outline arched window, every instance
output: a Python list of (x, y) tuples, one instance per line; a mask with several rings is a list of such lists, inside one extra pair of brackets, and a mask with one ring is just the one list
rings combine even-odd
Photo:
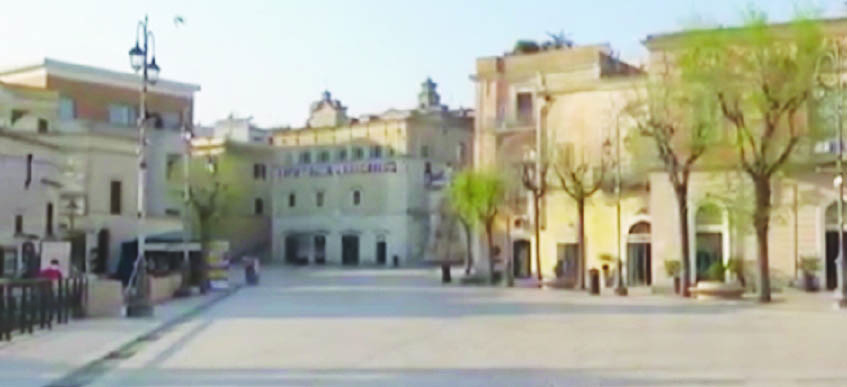
[(296, 194), (292, 192), (292, 193), (289, 194), (288, 199), (288, 206), (291, 208), (295, 207), (296, 203)]
[(352, 196), (353, 205), (355, 206), (359, 206), (361, 203), (361, 191), (357, 189), (358, 190), (354, 190)]
[(254, 201), (254, 211), (255, 215), (261, 215), (263, 214), (264, 206), (263, 200), (260, 198), (256, 198)]

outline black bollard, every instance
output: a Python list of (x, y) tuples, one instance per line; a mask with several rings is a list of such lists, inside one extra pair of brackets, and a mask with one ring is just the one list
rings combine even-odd
[(589, 269), (589, 294), (594, 295), (600, 295), (600, 280), (599, 271), (596, 269)]
[(442, 283), (449, 283), (452, 281), (451, 276), (451, 270), (450, 265), (445, 263), (446, 264), (442, 264), (441, 268), (442, 276)]

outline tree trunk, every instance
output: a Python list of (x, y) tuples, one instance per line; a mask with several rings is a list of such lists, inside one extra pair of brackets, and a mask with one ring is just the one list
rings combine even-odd
[(542, 272), (541, 264), (540, 241), (540, 219), (539, 215), (540, 211), (539, 207), (540, 199), (538, 195), (533, 195), (534, 199), (534, 221), (535, 243), (536, 266), (537, 276), (538, 281), (540, 286), (543, 279)]
[(581, 198), (577, 200), (578, 218), (578, 260), (577, 264), (579, 285), (580, 289), (585, 289), (585, 271), (586, 266), (585, 251), (585, 198)]
[(466, 261), (465, 274), (466, 276), (470, 275), (473, 264), (472, 247), (472, 236), (470, 227), (465, 221), (461, 221), (462, 226), (464, 230), (466, 238)]
[(493, 225), (487, 222), (485, 226), (487, 242), (489, 274), (489, 282), (492, 284), (496, 283), (495, 279), (494, 270), (495, 264), (494, 266), (493, 241), (493, 237), (492, 233)]
[(688, 182), (684, 183), (675, 188), (675, 192), (677, 201), (680, 225), (681, 249), (682, 256), (681, 259), (682, 272), (681, 285), (682, 288), (680, 294), (684, 297), (690, 297), (690, 279), (691, 275), (690, 254), (690, 240), (688, 216), (688, 211), (687, 194)]
[(211, 233), (208, 225), (201, 221), (200, 227), (201, 259), (200, 258), (198, 277), (199, 275), (199, 288), (202, 293), (206, 293), (209, 287), (208, 284), (209, 280), (208, 275), (208, 263), (209, 247), (211, 240)]
[(759, 282), (760, 293), (759, 294), (759, 301), (763, 303), (771, 302), (771, 293), (769, 271), (768, 240), (769, 222), (771, 203), (771, 191), (770, 180), (768, 176), (751, 176), (754, 182), (755, 194), (756, 197), (753, 217), (758, 246)]

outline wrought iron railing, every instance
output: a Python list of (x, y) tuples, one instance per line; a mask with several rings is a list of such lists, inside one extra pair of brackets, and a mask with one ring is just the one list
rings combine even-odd
[(88, 284), (86, 279), (80, 277), (57, 280), (40, 279), (0, 281), (0, 340), (11, 340), (14, 332), (33, 334), (36, 328), (41, 329), (52, 329), (53, 324), (62, 324), (67, 323), (73, 318), (83, 317), (84, 311), (85, 296)]

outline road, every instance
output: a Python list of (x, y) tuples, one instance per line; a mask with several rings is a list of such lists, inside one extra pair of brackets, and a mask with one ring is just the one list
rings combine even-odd
[(847, 315), (843, 312), (741, 303), (701, 303), (664, 296), (592, 297), (572, 291), (448, 286), (439, 285), (436, 271), (423, 270), (361, 269), (357, 270), (273, 268), (264, 270), (261, 287), (248, 287), (141, 347), (135, 355), (122, 361), (91, 384), (99, 386), (459, 386), (581, 386), (788, 385), (847, 385)]

